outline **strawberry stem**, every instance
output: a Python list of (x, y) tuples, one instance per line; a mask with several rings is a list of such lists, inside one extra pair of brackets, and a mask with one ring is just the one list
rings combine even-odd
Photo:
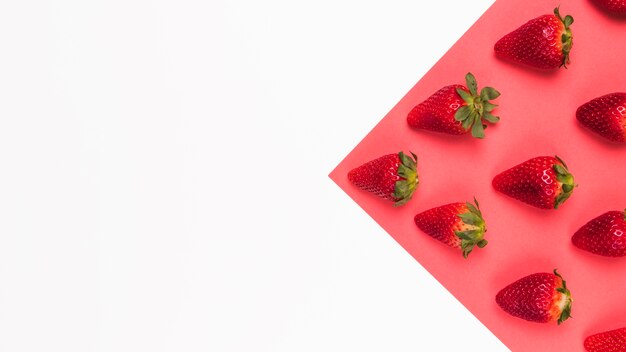
[(405, 204), (412, 198), (413, 194), (419, 183), (417, 171), (417, 156), (412, 152), (410, 151), (411, 157), (408, 156), (401, 151), (398, 155), (401, 163), (398, 168), (397, 174), (402, 178), (396, 182), (394, 188), (394, 197), (396, 201), (393, 206), (400, 206)]
[(573, 175), (568, 171), (567, 166), (564, 161), (557, 156), (555, 156), (559, 163), (553, 165), (553, 170), (555, 171), (558, 182), (561, 183), (561, 193), (557, 196), (555, 200), (554, 209), (558, 209), (558, 207), (562, 204), (571, 196), (576, 185), (574, 181)]
[(567, 64), (571, 63), (569, 55), (573, 45), (573, 37), (571, 29), (569, 27), (574, 23), (574, 19), (572, 16), (568, 15), (563, 18), (560, 14), (558, 6), (554, 11), (555, 16), (563, 23), (565, 31), (561, 37), (562, 50), (563, 56), (563, 61), (559, 67), (563, 67), (567, 69)]
[(556, 276), (560, 278), (563, 286), (557, 288), (556, 290), (564, 295), (565, 295), (565, 304), (557, 321), (558, 326), (559, 325), (568, 319), (572, 317), (571, 314), (571, 309), (572, 303), (571, 292), (567, 289), (566, 282), (560, 274), (558, 273), (556, 267), (553, 272)]
[(484, 247), (489, 243), (484, 238), (485, 232), (487, 231), (485, 222), (479, 209), (478, 201), (474, 198), (475, 205), (468, 202), (466, 204), (468, 211), (457, 215), (464, 223), (473, 227), (473, 229), (462, 231), (455, 231), (455, 235), (461, 239), (461, 247), (464, 258), (466, 259), (476, 245), (480, 248)]
[(467, 87), (469, 93), (462, 89), (457, 88), (457, 92), (466, 104), (457, 110), (455, 114), (455, 120), (461, 123), (463, 128), (467, 131), (471, 129), (472, 136), (481, 139), (485, 137), (484, 130), (483, 119), (494, 124), (498, 122), (500, 118), (490, 113), (498, 106), (489, 101), (495, 99), (501, 95), (497, 90), (491, 87), (483, 87), (479, 94), (476, 79), (472, 73), (468, 72), (465, 77)]

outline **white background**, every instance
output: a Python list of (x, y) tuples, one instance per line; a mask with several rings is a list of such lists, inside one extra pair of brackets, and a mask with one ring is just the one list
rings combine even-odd
[(490, 5), (492, 0), (387, 1), (383, 3), (356, 1), (110, 1), (4, 1), (0, 6), (0, 253), (0, 351), (506, 351), (505, 347), (326, 176), (334, 167)]

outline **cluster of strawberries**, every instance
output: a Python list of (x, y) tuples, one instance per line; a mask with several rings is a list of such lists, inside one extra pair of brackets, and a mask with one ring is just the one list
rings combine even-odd
[[(470, 133), (477, 138), (484, 138), (485, 122), (496, 123), (501, 119), (491, 113), (498, 106), (490, 102), (501, 95), (495, 88), (485, 87), (479, 91), (475, 77), (469, 72), (466, 76), (466, 85), (449, 85), (439, 90), (411, 110), (407, 117), (407, 123), (412, 128), (457, 135)], [(500, 39), (493, 47), (497, 56), (508, 61), (541, 69), (554, 69), (568, 65), (573, 42), (571, 26), (575, 20), (570, 15), (562, 17), (557, 7), (553, 13), (533, 19)], [(542, 209), (556, 209), (571, 196), (576, 186), (574, 179), (565, 162), (556, 156), (541, 156), (526, 161), (495, 176), (492, 182), (494, 188), (505, 195)], [(552, 273), (537, 273), (524, 277), (504, 288), (496, 296), (496, 302), (505, 311), (514, 316), (531, 321), (544, 323), (554, 321), (560, 324), (571, 316), (572, 297), (564, 279), (555, 269)], [(462, 202), (443, 205), (415, 215), (414, 222), (421, 231), (451, 247), (460, 249), (466, 259), (475, 247), (484, 248), (487, 244), (485, 237), (486, 223), (475, 198), (473, 203)], [(359, 166), (348, 173), (349, 180), (356, 186), (393, 202), (395, 206), (403, 205), (410, 200), (419, 183), (416, 154), (400, 152), (383, 156)], [(610, 257), (622, 257), (626, 255), (626, 211), (609, 211), (589, 221), (572, 236), (572, 243), (577, 247), (595, 254)], [(626, 93), (611, 93), (589, 101), (578, 108), (576, 118), (584, 127), (613, 142), (626, 143)], [(612, 351), (626, 351), (626, 328), (590, 335), (584, 342), (585, 348), (591, 352)], [(614, 14), (626, 15), (626, 0), (594, 0), (601, 7)]]

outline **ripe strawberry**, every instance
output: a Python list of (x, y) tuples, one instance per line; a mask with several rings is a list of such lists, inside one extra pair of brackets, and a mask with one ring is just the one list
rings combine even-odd
[(467, 134), (471, 129), (472, 136), (479, 138), (484, 138), (484, 130), (483, 119), (492, 123), (497, 123), (500, 118), (491, 114), (497, 105), (490, 103), (490, 100), (495, 99), (501, 94), (492, 87), (484, 87), (478, 94), (476, 78), (469, 72), (466, 76), (467, 87), (460, 85), (450, 85), (440, 89), (427, 99), (413, 108), (407, 116), (407, 123), (413, 128), (455, 135)]
[(615, 142), (626, 142), (626, 93), (612, 93), (594, 99), (584, 104), (577, 109), (576, 116), (579, 122), (589, 129), (602, 137)]
[(521, 201), (536, 207), (544, 209), (556, 209), (570, 197), (575, 186), (573, 175), (569, 173), (566, 165), (559, 157), (546, 157), (533, 158), (501, 173), (494, 178), (492, 184), (496, 190)]
[(416, 166), (417, 162), (417, 156), (411, 152), (412, 158), (406, 155), (402, 151), (397, 154), (389, 154), (366, 163), (352, 170), (348, 174), (348, 179), (359, 188), (373, 193), (382, 198), (394, 201), (396, 206), (402, 205), (410, 200), (419, 182)]
[(600, 7), (612, 14), (619, 15), (626, 15), (626, 0), (594, 0), (595, 3)]
[(573, 43), (572, 31), (569, 27), (574, 21), (573, 17), (568, 15), (564, 18), (560, 15), (558, 6), (554, 11), (554, 14), (544, 15), (531, 20), (512, 32), (503, 37), (495, 44), (494, 49), (497, 56), (503, 59), (541, 69), (554, 69), (569, 64), (569, 56)]
[(619, 329), (603, 332), (589, 336), (584, 341), (584, 346), (587, 352), (621, 352), (626, 351), (626, 328), (621, 328)]
[(572, 243), (578, 248), (600, 255), (610, 257), (619, 257), (626, 256), (626, 211), (609, 211), (593, 219), (580, 228), (572, 237)]
[(453, 203), (430, 209), (414, 216), (414, 220), (419, 229), (427, 234), (451, 247), (461, 249), (464, 257), (466, 258), (476, 245), (480, 248), (486, 247), (487, 241), (483, 238), (486, 231), (486, 224), (479, 209), (479, 203), (474, 199), (475, 205), (468, 203)]
[(524, 277), (502, 289), (496, 296), (496, 302), (503, 310), (512, 315), (532, 322), (547, 323), (556, 320), (559, 325), (567, 319), (571, 317), (571, 308), (572, 300), (570, 291), (567, 289), (565, 281), (555, 268), (554, 273), (537, 273)]

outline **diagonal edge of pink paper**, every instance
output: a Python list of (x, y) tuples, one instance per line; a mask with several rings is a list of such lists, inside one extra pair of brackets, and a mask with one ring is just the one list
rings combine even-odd
[[(596, 332), (626, 326), (626, 308), (615, 307), (614, 301), (626, 293), (626, 259), (603, 258), (580, 251), (571, 245), (570, 236), (585, 222), (606, 211), (624, 209), (626, 205), (626, 192), (615, 191), (626, 189), (626, 179), (614, 176), (626, 174), (626, 148), (605, 142), (575, 123), (574, 113), (577, 107), (593, 98), (613, 91), (626, 91), (625, 40), (626, 21), (613, 18), (601, 12), (587, 0), (572, 1), (561, 4), (561, 13), (574, 15), (574, 45), (568, 70), (545, 72), (525, 68), (496, 59), (493, 54), (493, 45), (499, 38), (532, 18), (550, 13), (556, 5), (537, 0), (499, 0), (491, 7), (329, 175), (340, 187), (504, 343), (513, 351), (581, 350), (584, 337)], [(443, 86), (456, 83), (463, 84), (463, 77), (469, 70), (476, 76), (480, 87), (490, 85), (503, 92), (496, 102), (500, 107), (493, 112), (503, 118), (498, 125), (487, 129), (485, 141), (466, 136), (451, 136), (412, 130), (406, 125), (406, 114), (415, 105)], [(496, 193), (491, 186), (491, 180), (497, 173), (532, 157), (556, 154), (566, 160), (579, 185), (570, 200), (557, 211), (547, 211), (536, 209)], [(562, 325), (530, 323), (507, 315), (495, 303), (495, 294), (509, 283), (534, 272), (550, 272), (557, 267), (566, 279), (574, 297), (573, 318)], [(418, 232), (412, 220), (416, 213), (446, 203), (471, 200), (475, 196), (479, 199), (488, 227), (489, 246), (474, 251), (466, 261), (459, 253)], [(393, 208), (390, 203), (357, 189), (347, 181), (346, 175), (349, 170), (371, 159), (402, 150), (415, 152), (419, 158), (420, 185), (413, 199), (402, 208)]]

